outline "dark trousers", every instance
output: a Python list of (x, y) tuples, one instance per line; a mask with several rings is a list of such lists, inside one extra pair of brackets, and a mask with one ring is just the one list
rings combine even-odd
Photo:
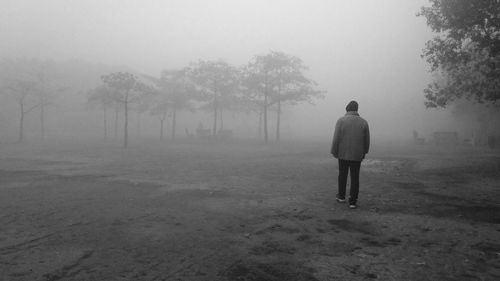
[(356, 161), (344, 160), (338, 159), (339, 164), (338, 187), (338, 192), (337, 197), (340, 198), (345, 199), (346, 194), (347, 176), (350, 171), (350, 193), (349, 204), (356, 204), (357, 202), (359, 191), (359, 177), (361, 161)]

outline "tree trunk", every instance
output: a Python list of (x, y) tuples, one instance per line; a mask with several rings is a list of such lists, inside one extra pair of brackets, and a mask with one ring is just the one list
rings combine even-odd
[(263, 113), (262, 109), (260, 110), (259, 111), (259, 115), (258, 132), (258, 139), (261, 139), (262, 137), (262, 123), (263, 117), (262, 119)]
[(160, 120), (160, 140), (163, 140), (164, 130), (164, 118), (161, 117)]
[(276, 142), (279, 142), (280, 140), (280, 126), (281, 108), (281, 101), (280, 97), (281, 93), (281, 71), (279, 75), (280, 78), (278, 88), (277, 96), (278, 100), (277, 105), (277, 114), (276, 133)]
[(264, 134), (264, 140), (266, 144), (268, 141), (268, 135), (267, 112), (267, 106), (268, 108), (267, 101), (267, 95), (265, 95), (265, 98), (264, 103), (265, 101), (264, 108), (263, 116)]
[(118, 136), (118, 126), (119, 110), (117, 106), (115, 109), (115, 117), (114, 134), (114, 138), (117, 138)]
[(107, 139), (107, 115), (106, 106), (103, 106), (103, 115), (104, 135), (104, 139)]
[(268, 126), (267, 121), (268, 101), (268, 90), (267, 75), (266, 77), (265, 87), (264, 100), (264, 110), (263, 114), (264, 122), (264, 141), (267, 145), (268, 141)]
[(214, 138), (216, 136), (217, 130), (217, 111), (218, 113), (217, 106), (218, 108), (217, 101), (217, 84), (218, 83), (214, 82), (214, 96), (213, 100), (214, 112), (213, 127), (213, 131), (212, 133)]
[(175, 139), (176, 131), (176, 107), (173, 107), (172, 118), (172, 129), (171, 127), (172, 133), (172, 139)]
[(217, 128), (217, 109), (214, 105), (214, 114), (213, 123), (212, 136), (214, 137), (216, 136)]
[(220, 111), (220, 130), (223, 130), (224, 125), (223, 120), (223, 112), (222, 108), (218, 111)]
[(213, 130), (212, 134), (214, 138), (216, 136), (217, 126), (217, 111), (218, 113), (217, 106), (217, 99), (218, 98), (214, 97), (214, 106), (213, 123)]
[(41, 131), (41, 135), (42, 141), (45, 137), (45, 128), (44, 123), (45, 125), (44, 118), (44, 100), (42, 97), (40, 105), (40, 113)]
[(39, 72), (38, 77), (42, 87), (39, 93), (40, 101), (39, 105), (40, 107), (40, 115), (41, 135), (42, 141), (45, 137), (45, 119), (44, 121), (45, 115), (45, 104), (46, 100), (45, 83), (45, 78), (43, 74)]
[(22, 102), (18, 105), (20, 105), (20, 115), (19, 128), (19, 132), (18, 143), (22, 143), (23, 142), (24, 134), (24, 120), (25, 114), (24, 109), (24, 105)]
[(124, 148), (127, 148), (128, 146), (128, 99), (126, 99), (124, 103), (124, 118), (125, 116), (124, 125)]
[(276, 134), (276, 141), (279, 142), (280, 140), (280, 126), (281, 108), (281, 103), (278, 99), (277, 108), (277, 117)]

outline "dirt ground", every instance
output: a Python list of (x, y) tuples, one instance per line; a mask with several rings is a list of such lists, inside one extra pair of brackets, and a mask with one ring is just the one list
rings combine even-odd
[(329, 154), (329, 143), (292, 143), (265, 145), (245, 142), (217, 143), (209, 141), (185, 143), (157, 142), (134, 144), (126, 151), (117, 143), (56, 143), (41, 145), (0, 144), (0, 279), (16, 281), (97, 280), (219, 280), (238, 281), (288, 280), (292, 281), (337, 280), (500, 280), (500, 152), (466, 147), (454, 148), (437, 148), (430, 145), (419, 146), (400, 143), (376, 144), (362, 165), (359, 210), (350, 210), (347, 205), (335, 203), (337, 163)]

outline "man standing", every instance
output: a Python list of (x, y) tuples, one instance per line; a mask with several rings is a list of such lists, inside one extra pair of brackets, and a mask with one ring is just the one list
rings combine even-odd
[(338, 159), (339, 168), (338, 183), (338, 191), (336, 199), (339, 203), (344, 203), (346, 194), (347, 177), (349, 172), (351, 181), (350, 188), (349, 207), (353, 209), (357, 208), (357, 204), (359, 189), (359, 175), (361, 162), (369, 151), (370, 139), (369, 127), (367, 121), (359, 116), (358, 111), (358, 103), (355, 101), (350, 101), (346, 108), (347, 113), (337, 121), (335, 128), (332, 145), (331, 152), (334, 157)]

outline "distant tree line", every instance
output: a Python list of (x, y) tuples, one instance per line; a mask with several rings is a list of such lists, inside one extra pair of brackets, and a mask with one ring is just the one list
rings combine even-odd
[(216, 137), (220, 131), (224, 129), (224, 113), (230, 111), (256, 112), (259, 116), (259, 129), (262, 121), (263, 138), (265, 142), (269, 142), (268, 123), (268, 115), (271, 110), (276, 113), (276, 140), (280, 141), (280, 128), (282, 109), (284, 103), (295, 104), (302, 102), (311, 102), (316, 98), (322, 98), (324, 92), (317, 89), (317, 83), (305, 76), (304, 72), (307, 68), (299, 58), (280, 52), (273, 51), (268, 54), (256, 56), (246, 65), (242, 67), (235, 67), (222, 60), (209, 61), (201, 60), (192, 63), (182, 69), (162, 70), (159, 77), (147, 76), (138, 76), (125, 72), (116, 72), (102, 76), (102, 84), (89, 91), (89, 102), (100, 105), (104, 113), (104, 133), (107, 134), (106, 111), (122, 108), (124, 116), (124, 147), (128, 142), (128, 112), (131, 105), (158, 117), (160, 125), (160, 138), (164, 137), (164, 126), (166, 118), (171, 116), (171, 135), (174, 139), (176, 135), (177, 119), (177, 111), (184, 110), (192, 111), (201, 109), (212, 113), (212, 136)]
[[(159, 138), (164, 139), (166, 120), (171, 120), (171, 137), (175, 139), (179, 111), (193, 112), (199, 110), (209, 112), (212, 117), (211, 135), (215, 138), (223, 129), (227, 112), (252, 112), (258, 116), (258, 128), (265, 143), (269, 141), (268, 125), (270, 112), (276, 113), (276, 141), (280, 141), (282, 108), (284, 104), (295, 104), (303, 102), (312, 103), (314, 99), (323, 98), (324, 92), (317, 89), (317, 83), (304, 75), (307, 68), (300, 58), (282, 52), (272, 51), (267, 54), (254, 56), (246, 65), (238, 67), (229, 64), (223, 60), (198, 60), (180, 69), (161, 70), (159, 76), (141, 75), (128, 71), (113, 71), (100, 77), (100, 84), (87, 85), (86, 96), (87, 106), (102, 109), (103, 134), (106, 139), (111, 133), (110, 120), (114, 117), (114, 137), (118, 135), (118, 118), (123, 117), (123, 146), (127, 147), (129, 143), (129, 119), (131, 111), (141, 114), (147, 113), (159, 120)], [(73, 83), (69, 83), (64, 73), (55, 62), (23, 59), (2, 59), (0, 63), (0, 94), (15, 104), (18, 114), (18, 143), (24, 140), (24, 124), (26, 116), (38, 110), (41, 138), (45, 137), (45, 114), (60, 92), (75, 91)]]

